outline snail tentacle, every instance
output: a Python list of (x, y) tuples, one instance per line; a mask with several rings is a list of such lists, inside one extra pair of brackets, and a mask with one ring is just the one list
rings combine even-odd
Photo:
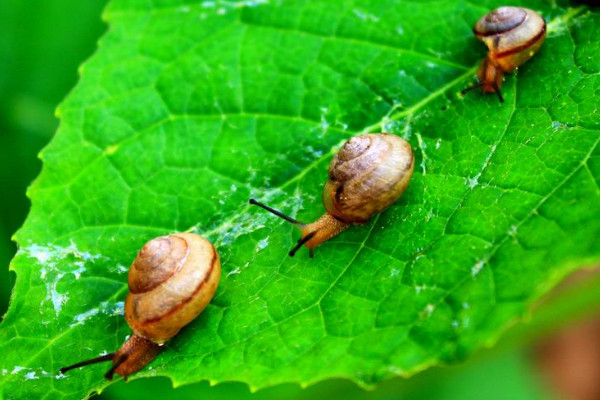
[(349, 139), (331, 161), (328, 174), (329, 178), (324, 187), (323, 202), (326, 212), (317, 220), (308, 224), (302, 223), (280, 212), (251, 198), (249, 203), (258, 206), (295, 225), (301, 232), (301, 237), (289, 253), (292, 257), (302, 245), (309, 249), (310, 256), (313, 257), (315, 247), (337, 235), (352, 225), (366, 223), (371, 217), (392, 205), (402, 194), (409, 184), (414, 168), (414, 158), (410, 144), (396, 135), (384, 133), (360, 134)]
[(188, 233), (178, 233), (156, 238), (145, 244), (132, 264), (128, 278), (129, 291), (125, 303), (125, 319), (134, 332), (118, 351), (77, 363), (60, 369), (61, 374), (78, 367), (111, 360), (113, 364), (105, 376), (110, 381), (116, 373), (125, 378), (129, 375), (138, 371), (154, 359), (163, 348), (163, 344), (174, 336), (186, 325), (202, 312), (214, 295), (220, 279), (220, 261), (214, 246), (199, 235)]

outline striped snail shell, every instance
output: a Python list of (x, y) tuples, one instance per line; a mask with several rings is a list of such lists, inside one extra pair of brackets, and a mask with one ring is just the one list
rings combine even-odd
[(403, 193), (409, 184), (414, 168), (414, 157), (409, 143), (396, 135), (384, 133), (362, 134), (353, 137), (346, 142), (330, 163), (328, 180), (324, 187), (323, 198), (326, 213), (313, 223), (304, 224), (251, 198), (250, 203), (257, 205), (296, 225), (301, 231), (301, 237), (297, 244), (290, 252), (291, 257), (303, 244), (309, 249), (312, 258), (314, 247), (339, 234), (353, 224), (362, 224), (368, 221), (371, 217), (392, 205)]
[(145, 244), (132, 264), (128, 278), (129, 291), (125, 304), (125, 319), (134, 332), (118, 351), (60, 369), (62, 373), (74, 368), (104, 361), (112, 361), (113, 365), (105, 376), (109, 380), (116, 373), (125, 377), (138, 371), (155, 358), (161, 350), (163, 344), (177, 334), (179, 330), (199, 315), (208, 304), (214, 295), (220, 279), (220, 261), (214, 246), (201, 236), (189, 233), (178, 233), (155, 238)]
[(531, 58), (538, 51), (546, 36), (546, 24), (543, 18), (536, 12), (527, 8), (506, 6), (498, 8), (483, 17), (475, 24), (474, 31), (476, 37), (485, 43), (489, 51), (478, 72), (479, 83), (463, 92), (479, 87), (485, 92), (497, 93), (500, 101), (504, 101), (500, 91), (504, 74), (512, 72)]
[(193, 320), (208, 304), (214, 295), (220, 279), (220, 262), (214, 246), (199, 235), (187, 233), (178, 233), (153, 239), (144, 245), (130, 268), (128, 282), (130, 291), (125, 302), (125, 319), (136, 335), (146, 338), (156, 343), (163, 343), (176, 335), (181, 328)]
[(328, 213), (337, 219), (348, 224), (356, 223), (361, 224), (367, 222), (371, 217), (392, 205), (403, 193), (407, 187), (411, 177), (414, 166), (414, 159), (410, 145), (403, 139), (395, 135), (380, 133), (358, 135), (347, 141), (339, 152), (333, 159), (329, 168), (329, 179), (325, 185), (323, 196), (324, 205)]

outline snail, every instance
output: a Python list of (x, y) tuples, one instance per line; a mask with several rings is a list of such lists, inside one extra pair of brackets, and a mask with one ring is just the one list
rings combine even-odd
[(463, 94), (480, 87), (483, 92), (496, 93), (500, 102), (504, 102), (500, 89), (502, 84), (503, 74), (512, 72), (518, 67), (527, 61), (538, 51), (546, 36), (546, 24), (543, 18), (533, 10), (519, 7), (500, 7), (481, 18), (474, 27), (475, 36), (487, 45), (489, 51), (477, 73), (479, 83), (462, 91)]
[(86, 365), (112, 360), (113, 365), (104, 377), (111, 380), (115, 372), (126, 379), (128, 375), (138, 371), (155, 358), (166, 342), (178, 333), (180, 329), (197, 317), (208, 304), (214, 295), (220, 279), (220, 261), (214, 246), (201, 236), (189, 233), (178, 233), (152, 239), (144, 245), (133, 262), (129, 271), (128, 280), (129, 291), (125, 304), (125, 319), (134, 332), (118, 351), (59, 369), (61, 373)]
[(327, 212), (314, 222), (308, 224), (300, 222), (254, 199), (250, 199), (250, 204), (256, 205), (295, 225), (301, 232), (301, 236), (296, 245), (288, 254), (293, 257), (298, 249), (305, 245), (309, 250), (312, 259), (315, 247), (337, 235), (353, 224), (364, 224), (374, 215), (386, 209), (400, 197), (408, 186), (414, 167), (414, 157), (409, 143), (396, 135), (384, 133), (360, 134), (349, 139), (334, 157), (329, 166), (329, 178), (323, 190), (323, 202)]

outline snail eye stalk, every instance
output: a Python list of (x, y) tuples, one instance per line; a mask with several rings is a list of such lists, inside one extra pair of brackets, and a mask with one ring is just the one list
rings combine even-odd
[(126, 354), (121, 354), (118, 358), (114, 363), (114, 364), (109, 371), (105, 374), (105, 378), (108, 380), (112, 380), (114, 374), (118, 367), (126, 361), (128, 357)]
[(287, 215), (264, 204), (259, 202), (254, 199), (250, 199), (249, 204), (258, 206), (285, 220), (297, 226), (304, 226), (305, 224), (292, 218)]
[[(294, 257), (295, 253), (307, 242), (314, 237), (317, 232), (311, 232), (311, 233), (302, 238), (298, 240), (297, 244), (289, 253), (289, 257)], [(310, 249), (310, 255), (312, 259), (314, 255), (314, 254), (312, 249)]]
[(479, 82), (476, 84), (466, 88), (461, 91), (461, 94), (464, 95), (475, 89), (479, 88), (483, 86), (483, 82)]
[[(262, 203), (254, 199), (250, 199), (249, 202), (252, 205), (256, 205), (260, 207), (294, 225), (302, 231), (308, 225), (294, 219), (289, 216)], [(294, 246), (289, 253), (289, 257), (293, 257), (298, 250), (315, 236), (317, 232), (313, 231), (300, 238), (295, 246)], [(310, 248), (310, 255), (312, 259), (314, 257), (314, 253), (312, 248)]]
[(80, 362), (77, 363), (70, 366), (64, 367), (59, 370), (63, 374), (70, 370), (84, 366), (85, 366), (102, 362), (111, 361), (112, 361), (116, 353), (108, 353), (108, 354)]

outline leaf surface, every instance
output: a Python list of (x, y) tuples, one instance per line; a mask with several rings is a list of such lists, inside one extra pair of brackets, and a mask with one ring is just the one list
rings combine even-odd
[[(0, 394), (7, 398), (80, 398), (105, 386), (102, 365), (58, 375), (59, 367), (117, 349), (131, 332), (122, 318), (127, 268), (144, 242), (158, 235), (191, 229), (208, 237), (218, 248), (224, 269), (219, 292), (205, 312), (179, 334), (155, 361), (134, 377), (165, 375), (177, 385), (199, 381), (243, 381), (255, 389), (283, 382), (307, 384), (334, 377), (347, 377), (366, 387), (394, 375), (408, 376), (435, 364), (458, 362), (476, 349), (493, 343), (506, 328), (527, 314), (531, 304), (568, 273), (600, 260), (600, 148), (600, 63), (600, 16), (584, 7), (573, 8), (536, 1), (528, 3), (549, 21), (549, 35), (539, 54), (503, 82), (504, 105), (494, 95), (459, 94), (472, 80), (486, 49), (471, 35), (474, 22), (500, 2), (432, 1), (240, 1), (114, 0), (104, 15), (111, 26), (94, 56), (81, 68), (81, 80), (59, 110), (61, 125), (51, 144), (42, 152), (43, 171), (29, 191), (33, 209), (16, 238), (20, 249), (12, 264), (17, 280), (10, 309), (0, 328)], [(253, 196), (307, 222), (323, 213), (320, 197), (330, 159), (345, 139), (364, 131), (397, 133), (411, 142), (418, 162), (407, 193), (390, 209), (318, 247), (314, 260), (301, 251), (294, 259), (286, 255), (299, 236), (295, 229), (246, 203)]]

